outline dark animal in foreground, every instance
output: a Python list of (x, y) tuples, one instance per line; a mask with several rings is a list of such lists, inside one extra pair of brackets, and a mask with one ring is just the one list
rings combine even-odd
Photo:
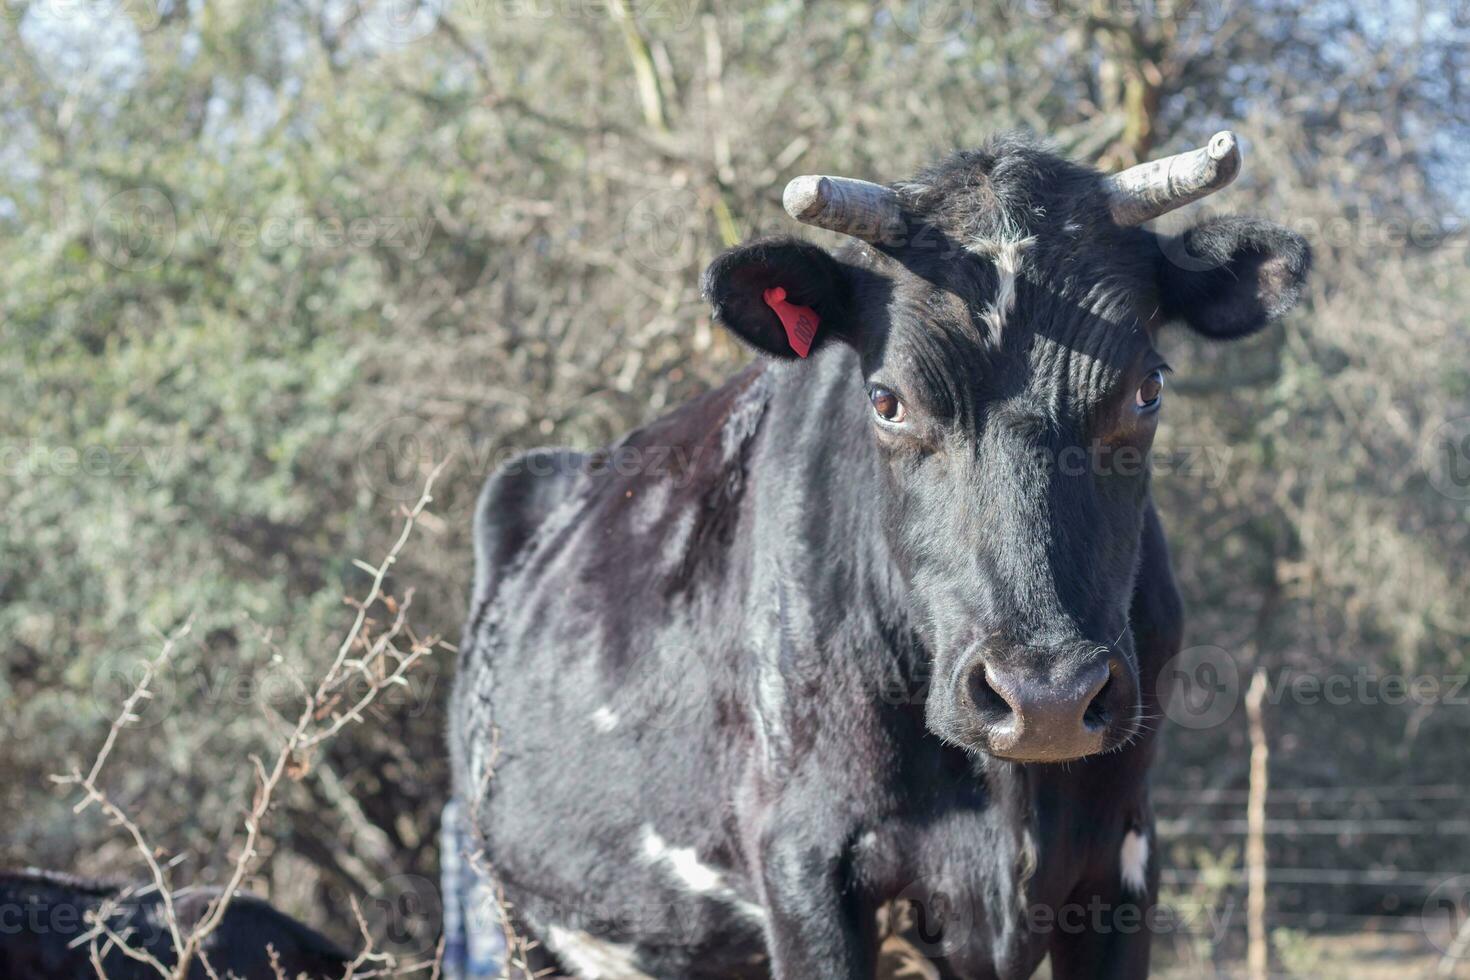
[[(129, 895), (122, 886), (43, 871), (27, 870), (0, 873), (0, 978), (7, 980), (96, 980), (97, 973), (90, 956), (88, 912), (98, 912), (109, 899), (118, 903), (106, 923), (114, 933), (127, 937), (130, 947), (150, 953), (167, 967), (177, 962), (158, 891), (145, 889)], [(267, 948), (276, 950), (281, 975), (290, 978), (341, 978), (353, 958), (321, 935), (251, 895), (237, 895), (220, 925), (201, 948), (218, 977), (236, 976), (245, 980), (277, 980)], [(108, 980), (159, 980), (156, 969), (110, 946), (103, 935), (97, 944)], [(218, 891), (203, 889), (183, 889), (173, 897), (182, 928), (186, 929), (201, 919)], [(208, 980), (208, 974), (197, 957), (189, 972), (190, 980)]]
[(1183, 618), (1146, 465), (1165, 394), (1161, 333), (1171, 323), (1223, 341), (1251, 334), (1294, 305), (1310, 264), (1302, 238), (1268, 222), (1222, 216), (1167, 236), (1141, 223), (1226, 184), (1240, 164), (1234, 135), (1222, 132), (1206, 148), (1110, 177), (1060, 158), (1027, 137), (1003, 137), (888, 187), (842, 178), (797, 178), (784, 198), (793, 217), (850, 236), (836, 252), (788, 237), (751, 242), (718, 256), (703, 280), (716, 319), (764, 357), (725, 384), (595, 453), (535, 450), (491, 477), (476, 510), (476, 574), (450, 719), (454, 786), (522, 932), (582, 978), (870, 978), (884, 932), (897, 928), (939, 977), (1027, 977), (1049, 954), (1054, 978), (1146, 976), (1151, 933), (1172, 926), (1155, 908), (1158, 867), (1147, 788), (1163, 664), (1178, 651)]

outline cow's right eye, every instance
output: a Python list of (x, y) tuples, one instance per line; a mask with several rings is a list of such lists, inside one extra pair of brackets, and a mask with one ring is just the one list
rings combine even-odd
[(899, 398), (890, 390), (881, 386), (874, 386), (870, 392), (870, 397), (874, 410), (879, 417), (891, 423), (898, 423), (903, 421), (906, 415), (905, 408)]

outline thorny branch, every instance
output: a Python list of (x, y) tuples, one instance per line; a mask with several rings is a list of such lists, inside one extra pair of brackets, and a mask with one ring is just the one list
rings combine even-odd
[[(304, 694), (302, 709), (269, 765), (252, 755), (257, 787), (244, 820), (244, 836), (227, 881), (201, 918), (186, 931), (179, 918), (165, 867), (140, 823), (109, 797), (99, 781), (124, 727), (138, 720), (138, 707), (152, 697), (151, 684), (192, 629), (192, 618), (166, 638), (158, 654), (143, 665), (142, 675), (111, 725), (89, 770), (51, 776), (59, 784), (77, 787), (83, 796), (73, 809), (78, 814), (95, 804), (126, 833), (148, 868), (177, 957), (171, 968), (148, 951), (129, 945), (128, 938), (107, 925), (118, 904), (113, 899), (91, 916), (90, 957), (99, 977), (104, 977), (102, 960), (113, 947), (170, 980), (185, 980), (196, 958), (209, 976), (216, 976), (201, 948), (220, 925), (245, 879), (257, 866), (266, 815), (283, 777), (298, 778), (307, 771), (307, 753), (351, 724), (364, 721), (364, 713), (389, 687), (407, 684), (406, 674), (439, 644), (438, 637), (417, 638), (406, 623), (412, 592), (400, 604), (384, 591), (384, 582), (431, 501), (433, 484), (446, 464), (440, 463), (428, 476), (418, 501), (404, 510), (401, 531), (384, 559), (376, 566), (357, 563), (373, 576), (366, 597), (348, 600), (356, 609), (354, 620), (316, 688)], [(437, 977), (443, 945), (432, 961), (399, 965), (390, 953), (375, 951), (367, 924), (354, 900), (353, 912), (364, 940), (363, 948), (349, 965), (344, 980), (356, 980), (430, 970)], [(381, 602), (393, 618), (376, 634), (370, 609)], [(356, 676), (368, 684), (364, 693), (349, 700), (343, 687)], [(407, 640), (407, 649), (399, 649), (399, 640)]]

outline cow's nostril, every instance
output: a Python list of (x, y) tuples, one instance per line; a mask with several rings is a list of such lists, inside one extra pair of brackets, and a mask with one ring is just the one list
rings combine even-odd
[(991, 684), (987, 676), (987, 671), (983, 665), (970, 672), (970, 697), (976, 711), (985, 718), (998, 721), (1007, 717), (1013, 712), (1011, 706)]
[(1083, 723), (1085, 728), (1094, 731), (1104, 729), (1108, 726), (1110, 718), (1107, 701), (1114, 684), (1114, 677), (1110, 671), (1108, 678), (1091, 700), (1083, 714)]

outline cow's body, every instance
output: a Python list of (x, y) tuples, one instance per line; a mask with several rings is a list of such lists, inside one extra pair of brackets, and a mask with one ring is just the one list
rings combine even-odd
[[(1021, 518), (999, 514), (999, 502), (1030, 464), (990, 455), (984, 440), (1059, 448), (1098, 414), (1025, 389), (1049, 369), (1070, 401), (1109, 405), (1148, 345), (1150, 313), (1184, 286), (1157, 285), (1144, 231), (1111, 227), (1087, 255), (1064, 247), (1095, 209), (1086, 172), (1024, 147), (936, 172), (926, 193), (975, 184), (959, 167), (988, 171), (1003, 205), (1007, 165), (1066, 184), (1076, 212), (1030, 206), (1027, 247), (1049, 288), (1001, 281), (970, 255), (857, 251), (835, 272), (806, 245), (757, 244), (715, 264), (708, 287), (721, 318), (758, 347), (772, 348), (735, 291), (748, 268), (758, 296), (761, 276), (852, 281), (841, 299), (803, 299), (843, 333), (804, 361), (764, 362), (596, 455), (539, 450), (491, 477), (476, 513), (477, 574), (451, 715), (455, 786), (520, 927), (580, 977), (869, 978), (893, 906), (912, 910), (908, 939), (942, 977), (1027, 977), (1049, 952), (1056, 978), (1146, 975), (1156, 868), (1146, 784), (1159, 668), (1179, 648), (1181, 609), (1145, 478), (1094, 474), (1037, 477), (1048, 498), (1021, 487)], [(1112, 674), (1122, 709), (1108, 712), (1106, 751), (1062, 764), (1022, 764), (985, 751), (995, 727), (964, 727), (991, 691), (973, 692), (1010, 628), (1041, 664), (1105, 655)], [(875, 441), (863, 376), (924, 361), (932, 322), (967, 386), (1000, 371), (1019, 411), (988, 389), (974, 396), (992, 415), (958, 433), (980, 446), (946, 458), (951, 442), (891, 450), (892, 424)], [(954, 498), (951, 471), (913, 498), (934, 516), (895, 531), (916, 468), (973, 466), (974, 503)], [(997, 290), (1011, 289), (1042, 329), (1034, 341), (1005, 320)], [(1025, 515), (1072, 513), (1075, 526), (1047, 529)], [(924, 311), (900, 344), (898, 317)], [(1028, 406), (1053, 400), (1043, 425)], [(1092, 379), (1068, 391), (1082, 363)], [(1048, 751), (1045, 731), (1026, 751)], [(1099, 730), (1089, 712), (1081, 738)]]
[[(865, 510), (853, 465), (860, 447), (834, 444), (841, 411), (864, 407), (851, 391), (849, 353), (832, 350), (817, 385), (781, 365), (759, 366), (630, 437), (603, 460), (561, 452), (532, 454), (493, 479), (482, 499), (476, 536), (485, 561), (461, 664), (454, 739), (463, 798), (483, 798), (477, 819), (497, 877), (530, 933), (564, 952), (564, 966), (593, 965), (596, 948), (615, 977), (622, 963), (655, 977), (766, 977), (767, 885), (788, 888), (839, 869), (855, 883), (853, 921), (872, 927), (882, 904), (899, 897), (968, 910), (968, 935), (937, 939), (929, 922), (914, 940), (954, 977), (1026, 976), (1056, 940), (1076, 942), (1076, 929), (1028, 928), (1023, 916), (1100, 895), (1109, 915), (1144, 898), (1124, 891), (1120, 860), (1127, 833), (1149, 834), (1146, 738), (1117, 753), (1061, 767), (982, 763), (924, 730), (924, 665), (903, 642), (890, 599), (863, 582)], [(1181, 615), (1162, 536), (1150, 519), (1132, 623), (1147, 676), (1177, 649)], [(766, 850), (777, 832), (791, 832), (789, 867), (769, 868)], [(634, 472), (635, 451), (668, 455), (668, 473)], [(839, 919), (830, 908), (795, 908), (783, 914)], [(498, 740), (490, 793), (476, 795)], [(1025, 879), (1029, 841), (1037, 864)]]
[[(177, 961), (161, 898), (153, 888), (127, 890), (117, 884), (83, 879), (51, 871), (0, 871), (0, 977), (16, 980), (91, 980), (98, 975), (91, 958), (93, 927), (85, 918), (109, 908), (107, 926), (133, 947), (170, 966)], [(252, 895), (236, 896), (220, 925), (200, 950), (217, 976), (269, 980), (280, 976), (324, 980), (343, 977), (352, 957), (329, 940)], [(95, 945), (108, 980), (155, 980), (159, 975), (151, 965), (124, 953), (99, 934)], [(197, 888), (182, 890), (174, 895), (175, 909), (185, 933), (205, 915), (218, 890)], [(201, 959), (195, 958), (188, 975), (193, 980), (206, 980), (210, 975)], [(269, 949), (275, 950), (279, 972), (272, 965)]]

